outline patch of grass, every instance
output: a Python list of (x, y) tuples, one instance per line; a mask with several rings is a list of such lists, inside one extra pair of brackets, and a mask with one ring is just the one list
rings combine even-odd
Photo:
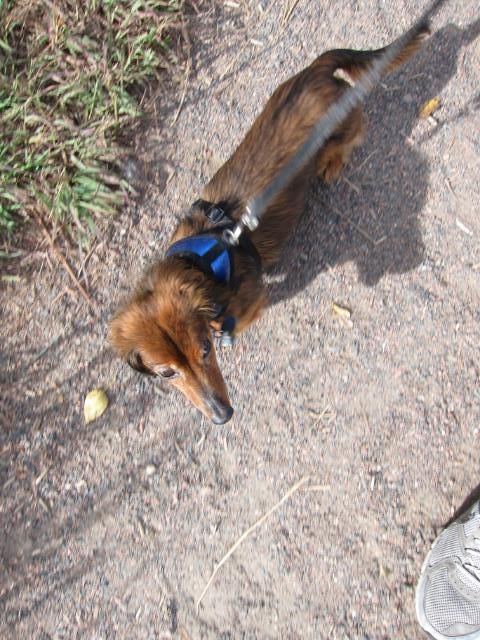
[(32, 208), (50, 214), (52, 222), (60, 225), (80, 242), (84, 242), (93, 228), (96, 215), (113, 212), (124, 200), (129, 188), (127, 183), (118, 176), (118, 161), (122, 153), (119, 135), (141, 115), (141, 99), (147, 87), (168, 64), (169, 30), (178, 22), (183, 0), (22, 0), (0, 0), (0, 235), (4, 238), (13, 230), (18, 220), (28, 215)]

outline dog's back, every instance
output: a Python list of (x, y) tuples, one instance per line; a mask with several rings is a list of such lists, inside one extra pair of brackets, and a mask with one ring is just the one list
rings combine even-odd
[[(341, 69), (353, 83), (385, 50), (385, 48), (368, 51), (338, 49), (324, 53), (309, 66), (278, 87), (235, 152), (216, 174), (205, 188), (202, 197), (211, 202), (218, 202), (233, 196), (238, 203), (236, 217), (240, 216), (248, 199), (263, 190), (309, 136), (317, 122), (348, 86), (348, 82), (336, 77), (336, 71)], [(354, 148), (362, 142), (365, 121), (360, 107), (352, 112), (320, 151), (315, 162), (311, 163), (302, 170), (293, 181), (269, 206), (258, 229), (251, 236), (261, 257), (263, 265), (267, 267), (276, 261), (286, 240), (296, 225), (304, 209), (307, 190), (310, 180), (316, 173), (328, 182), (337, 178)], [(414, 54), (429, 31), (428, 25), (420, 25), (407, 45), (391, 64), (387, 71), (393, 70)]]

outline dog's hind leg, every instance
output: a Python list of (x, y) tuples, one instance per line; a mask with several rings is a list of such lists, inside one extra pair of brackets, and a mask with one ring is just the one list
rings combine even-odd
[(363, 140), (365, 128), (365, 119), (361, 107), (357, 107), (324, 145), (317, 156), (316, 165), (316, 174), (328, 183), (338, 179), (343, 168), (349, 160), (354, 148), (360, 145)]

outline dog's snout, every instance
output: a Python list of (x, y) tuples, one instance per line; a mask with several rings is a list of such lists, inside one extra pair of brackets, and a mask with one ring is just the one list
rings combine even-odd
[(208, 403), (212, 411), (212, 415), (211, 418), (213, 423), (217, 425), (222, 425), (230, 420), (234, 412), (233, 408), (228, 404), (227, 404), (218, 397), (217, 396), (213, 396)]
[(232, 416), (234, 411), (231, 406), (226, 406), (215, 412), (212, 416), (212, 422), (217, 425), (222, 425), (229, 421)]
[(222, 410), (212, 415), (212, 422), (217, 425), (222, 425), (230, 420), (234, 412), (233, 408), (230, 406), (222, 408)]

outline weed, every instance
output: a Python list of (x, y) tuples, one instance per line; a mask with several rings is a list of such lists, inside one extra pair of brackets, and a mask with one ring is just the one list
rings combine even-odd
[(141, 101), (147, 87), (168, 64), (169, 30), (178, 22), (183, 0), (23, 0), (0, 0), (0, 236), (7, 237), (21, 218), (27, 218), (32, 207), (48, 213), (52, 220), (81, 243), (86, 241), (94, 228), (96, 215), (114, 212), (122, 203), (129, 189), (127, 182), (119, 177), (118, 163), (123, 151), (119, 135), (141, 115)]

